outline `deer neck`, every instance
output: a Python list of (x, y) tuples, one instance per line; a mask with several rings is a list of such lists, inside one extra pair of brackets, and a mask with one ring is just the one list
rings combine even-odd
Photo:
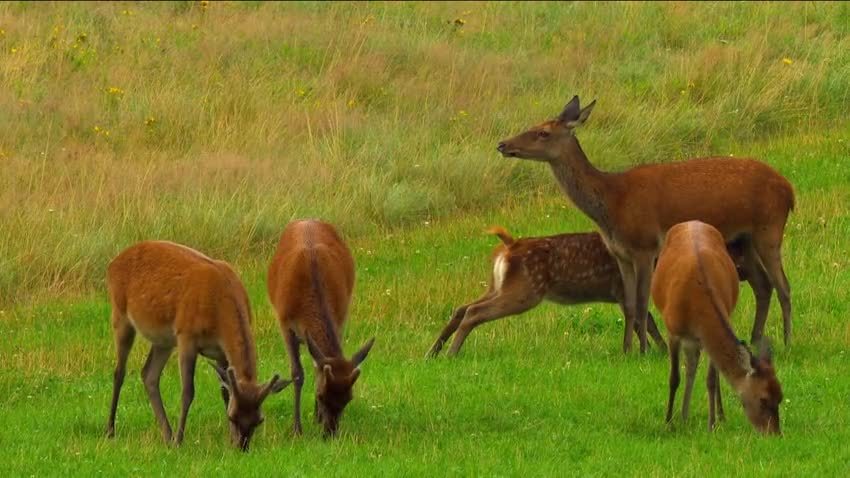
[(608, 198), (611, 193), (611, 175), (595, 168), (589, 161), (579, 144), (577, 139), (573, 136), (566, 141), (558, 158), (549, 163), (556, 178), (562, 190), (579, 209), (589, 217), (601, 228), (606, 231), (610, 231), (610, 218), (608, 204)]
[(222, 347), (229, 366), (233, 367), (237, 378), (241, 382), (255, 383), (257, 379), (256, 362), (257, 362), (256, 351), (253, 339), (248, 334), (238, 334), (229, 336), (229, 340), (225, 340)]
[(300, 336), (303, 337), (305, 343), (308, 336), (313, 342), (325, 358), (343, 358), (342, 348), (336, 328), (328, 312), (325, 308), (321, 308), (309, 316), (310, 318), (301, 322), (300, 331)]
[(738, 339), (727, 326), (724, 330), (717, 330), (714, 337), (709, 338), (703, 337), (702, 343), (712, 361), (719, 371), (740, 395), (748, 375), (748, 370), (742, 367), (739, 355)]

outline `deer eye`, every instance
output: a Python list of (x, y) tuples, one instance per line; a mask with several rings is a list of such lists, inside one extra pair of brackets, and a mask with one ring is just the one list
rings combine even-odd
[(549, 132), (544, 130), (541, 130), (537, 132), (537, 136), (540, 138), (546, 138), (550, 136), (550, 134)]

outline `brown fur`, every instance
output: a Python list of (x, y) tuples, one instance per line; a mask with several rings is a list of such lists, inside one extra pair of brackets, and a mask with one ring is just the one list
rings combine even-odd
[(686, 358), (686, 381), (682, 409), (683, 420), (687, 419), (690, 399), (701, 349), (705, 349), (709, 357), (709, 369), (707, 382), (709, 403), (709, 430), (715, 426), (715, 410), (723, 419), (723, 412), (717, 375), (718, 370), (730, 383), (740, 397), (749, 420), (762, 433), (780, 433), (779, 409), (782, 399), (781, 387), (775, 375), (770, 354), (763, 347), (761, 356), (756, 358), (739, 342), (728, 321), (738, 299), (738, 275), (734, 264), (725, 250), (725, 240), (716, 228), (699, 221), (691, 221), (678, 224), (669, 229), (652, 282), (652, 297), (661, 313), (669, 334), (671, 367), (667, 417), (668, 423), (672, 418), (676, 391), (679, 383), (679, 350), (684, 345)]
[[(495, 247), (492, 256), (493, 268), (488, 289), (480, 299), (457, 308), (426, 356), (436, 357), (449, 337), (458, 330), (448, 355), (455, 355), (472, 329), (483, 323), (526, 312), (546, 300), (561, 304), (574, 304), (596, 302), (625, 304), (622, 281), (617, 265), (598, 233), (579, 233), (527, 238), (516, 240), (504, 228), (494, 227), (487, 231), (498, 236), (503, 243)], [(649, 330), (659, 349), (666, 350), (666, 346), (650, 314), (649, 319)]]
[(107, 278), (110, 299), (112, 306), (112, 323), (118, 358), (114, 376), (114, 390), (107, 431), (108, 436), (114, 436), (114, 423), (118, 400), (126, 369), (126, 362), (137, 331), (153, 344), (142, 373), (142, 378), (165, 441), (171, 442), (172, 432), (163, 407), (159, 389), (160, 375), (174, 347), (178, 350), (183, 390), (181, 416), (175, 443), (182, 442), (188, 410), (194, 396), (194, 371), (198, 353), (216, 361), (223, 388), (223, 396), (231, 426), (231, 437), (235, 444), (246, 450), (254, 430), (262, 421), (260, 406), (270, 392), (276, 393), (286, 386), (276, 374), (267, 385), (257, 384), (256, 351), (250, 325), (251, 321), (250, 305), (244, 287), (233, 269), (226, 262), (214, 260), (188, 247), (165, 241), (145, 241), (130, 247), (121, 253), (108, 265)]
[(373, 343), (373, 338), (349, 360), (344, 358), (341, 341), (342, 329), (347, 319), (355, 278), (354, 260), (348, 248), (331, 224), (313, 220), (291, 222), (283, 231), (268, 273), (268, 294), (277, 315), (290, 359), (294, 384), (295, 401), (294, 430), (299, 435), (302, 431), (300, 412), (300, 400), (304, 377), (299, 355), (300, 343), (306, 343), (316, 368), (316, 419), (322, 422), (326, 436), (336, 434), (340, 417), (346, 405), (352, 398), (352, 388), (360, 374), (359, 365), (366, 357)]
[[(790, 340), (791, 328), (790, 288), (782, 266), (781, 247), (785, 224), (789, 213), (795, 204), (792, 185), (768, 165), (751, 159), (703, 158), (680, 162), (640, 166), (621, 173), (607, 173), (597, 170), (587, 159), (574, 134), (574, 129), (586, 121), (595, 102), (582, 110), (575, 96), (556, 120), (548, 121), (499, 144), (498, 150), (505, 156), (548, 162), (565, 194), (597, 224), (622, 273), (626, 291), (627, 323), (638, 322), (641, 352), (646, 349), (646, 321), (652, 266), (661, 248), (666, 231), (673, 225), (683, 221), (698, 219), (717, 228), (727, 242), (738, 242), (743, 249), (743, 271), (753, 287), (757, 300), (753, 339), (761, 338), (767, 314), (771, 289), (776, 288), (782, 309), (785, 341)], [(632, 327), (626, 327), (623, 349), (630, 350)]]

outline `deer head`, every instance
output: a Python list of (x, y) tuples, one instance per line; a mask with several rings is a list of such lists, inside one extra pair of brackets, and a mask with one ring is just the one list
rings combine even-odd
[(595, 105), (595, 100), (584, 108), (580, 108), (579, 97), (575, 95), (558, 117), (535, 126), (523, 133), (499, 143), (497, 149), (505, 157), (542, 161), (554, 161), (559, 157), (565, 142), (574, 141), (574, 130), (586, 121)]
[(316, 407), (317, 419), (323, 424), (325, 437), (337, 435), (339, 421), (346, 406), (352, 399), (352, 389), (361, 372), (359, 366), (366, 358), (374, 343), (374, 336), (350, 359), (326, 357), (308, 335), (307, 340), (308, 347), (316, 368)]
[(211, 363), (216, 371), (222, 386), (228, 390), (230, 398), (227, 410), (232, 444), (247, 452), (252, 435), (256, 429), (264, 420), (261, 410), (262, 402), (272, 393), (278, 393), (291, 383), (291, 380), (281, 380), (277, 374), (267, 383), (262, 385), (245, 381), (238, 383), (233, 367), (229, 367), (226, 371), (216, 365)]
[(754, 356), (743, 343), (739, 345), (739, 360), (741, 365), (747, 372), (743, 384), (738, 391), (748, 418), (758, 431), (767, 434), (781, 434), (779, 412), (779, 407), (783, 399), (781, 387), (776, 377), (772, 361), (772, 351), (767, 339), (763, 339), (760, 345), (759, 357)]

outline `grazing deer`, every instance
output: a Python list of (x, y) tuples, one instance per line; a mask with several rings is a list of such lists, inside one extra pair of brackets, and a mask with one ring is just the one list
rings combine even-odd
[(784, 229), (788, 215), (795, 205), (792, 185), (768, 165), (752, 159), (704, 158), (680, 162), (639, 166), (621, 173), (609, 173), (596, 170), (582, 150), (573, 131), (587, 120), (596, 101), (581, 109), (577, 95), (566, 106), (559, 116), (498, 144), (498, 150), (503, 156), (547, 162), (564, 192), (576, 206), (596, 223), (609, 249), (615, 257), (624, 280), (626, 308), (626, 324), (623, 348), (626, 353), (631, 349), (633, 322), (638, 321), (641, 353), (646, 349), (647, 311), (652, 270), (667, 230), (677, 223), (697, 219), (717, 227), (726, 242), (738, 242), (743, 249), (743, 265), (747, 278), (757, 291), (757, 303), (753, 339), (762, 337), (769, 304), (769, 292), (765, 302), (763, 290), (775, 287), (782, 310), (785, 342), (790, 341), (791, 327), (790, 288), (782, 265), (781, 250)]
[(782, 401), (781, 387), (776, 377), (769, 348), (763, 339), (760, 357), (755, 357), (736, 337), (728, 321), (738, 299), (738, 274), (732, 261), (724, 249), (724, 238), (716, 228), (698, 221), (689, 221), (670, 228), (653, 277), (652, 286), (652, 297), (661, 313), (667, 329), (670, 346), (670, 365), (669, 394), (666, 421), (671, 422), (676, 392), (679, 384), (679, 352), (683, 345), (685, 350), (686, 378), (682, 410), (683, 420), (687, 420), (690, 399), (701, 349), (705, 349), (709, 357), (707, 381), (709, 405), (709, 431), (715, 427), (715, 409), (719, 417), (723, 420), (723, 411), (717, 374), (718, 370), (730, 383), (741, 399), (748, 419), (761, 433), (780, 434), (779, 407)]
[(294, 387), (294, 433), (302, 434), (301, 413), (301, 391), (304, 379), (304, 371), (300, 361), (299, 348), (301, 343), (306, 343), (314, 363), (316, 375), (316, 420), (322, 423), (325, 437), (336, 435), (343, 410), (352, 399), (352, 389), (361, 372), (360, 365), (366, 358), (374, 342), (373, 337), (348, 361), (343, 355), (341, 340), (342, 329), (347, 319), (355, 278), (354, 260), (349, 250), (332, 225), (314, 220), (304, 220), (290, 223), (283, 232), (268, 272), (268, 294), (277, 315), (290, 360)]
[(178, 350), (182, 387), (182, 407), (175, 444), (182, 444), (188, 411), (194, 397), (194, 375), (198, 353), (212, 360), (220, 380), (233, 444), (247, 451), (252, 434), (262, 422), (261, 405), (270, 393), (277, 393), (289, 384), (276, 375), (266, 384), (257, 384), (257, 356), (251, 329), (251, 312), (247, 294), (237, 275), (226, 262), (214, 260), (188, 247), (165, 241), (145, 241), (130, 247), (119, 254), (108, 266), (107, 277), (109, 296), (112, 308), (111, 320), (117, 352), (117, 363), (114, 373), (114, 386), (106, 436), (114, 437), (114, 425), (119, 396), (125, 375), (127, 359), (138, 331), (153, 344), (142, 371), (142, 379), (165, 442), (172, 442), (172, 432), (161, 399), (159, 384), (161, 374), (174, 348)]
[[(561, 304), (574, 304), (594, 302), (618, 303), (622, 309), (624, 305), (623, 283), (616, 263), (597, 232), (562, 234), (552, 236), (515, 239), (502, 227), (495, 227), (488, 230), (499, 237), (503, 244), (496, 246), (492, 254), (493, 269), (488, 289), (482, 297), (475, 301), (457, 308), (428, 353), (427, 357), (436, 357), (449, 337), (457, 331), (449, 353), (452, 357), (460, 350), (467, 336), (474, 328), (483, 323), (526, 312), (546, 300)], [(650, 314), (648, 318), (649, 331), (657, 346), (662, 350), (666, 350), (666, 345)]]

